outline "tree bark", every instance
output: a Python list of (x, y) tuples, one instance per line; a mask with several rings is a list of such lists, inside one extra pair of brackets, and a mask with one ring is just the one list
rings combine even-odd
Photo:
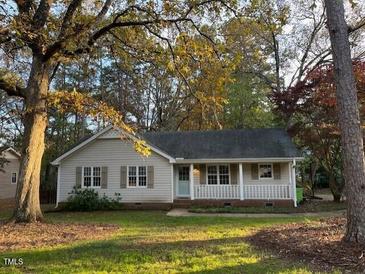
[(19, 178), (16, 195), (16, 205), (12, 219), (16, 222), (34, 222), (39, 221), (43, 218), (40, 206), (39, 192), (40, 184), (41, 163), (45, 145), (45, 132), (47, 124), (46, 98), (48, 90), (49, 80), (49, 67), (47, 63), (43, 63), (41, 57), (33, 57), (32, 67), (26, 90), (24, 123), (24, 139), (22, 149), (22, 156), (20, 165)]
[(360, 122), (355, 81), (352, 65), (351, 54), (348, 33), (348, 27), (344, 18), (344, 7), (343, 0), (325, 0), (327, 16), (327, 21), (331, 42), (335, 71), (336, 92), (339, 121), (344, 168), (345, 190), (347, 198), (347, 229), (345, 237), (345, 241), (365, 243), (365, 173), (364, 162), (363, 139)]
[(316, 196), (315, 195), (315, 179), (318, 168), (318, 161), (312, 161), (312, 163), (310, 165), (310, 177), (312, 197)]
[(331, 192), (333, 196), (333, 201), (338, 203), (341, 202), (342, 193), (343, 191), (342, 187), (333, 174), (335, 173), (331, 172), (329, 174), (329, 185)]

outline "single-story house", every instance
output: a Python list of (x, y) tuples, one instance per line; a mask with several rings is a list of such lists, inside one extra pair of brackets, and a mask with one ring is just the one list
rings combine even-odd
[(121, 131), (108, 127), (78, 144), (52, 162), (58, 169), (57, 203), (65, 202), (75, 186), (83, 188), (93, 188), (102, 195), (114, 198), (117, 192), (121, 198), (121, 202), (131, 206), (178, 205), (202, 204), (207, 205), (259, 205), (296, 206), (296, 182), (295, 169), (296, 161), (301, 160), (299, 152), (284, 129), (252, 129), (209, 131), (161, 132), (148, 132), (140, 136), (151, 148), (151, 155), (145, 158), (136, 152), (132, 142), (121, 138)]
[(4, 147), (0, 149), (0, 155), (1, 161), (3, 164), (2, 168), (0, 165), (0, 197), (1, 203), (9, 201), (10, 202), (14, 202), (17, 185), (18, 177), (20, 162), (20, 154), (16, 150), (11, 147)]

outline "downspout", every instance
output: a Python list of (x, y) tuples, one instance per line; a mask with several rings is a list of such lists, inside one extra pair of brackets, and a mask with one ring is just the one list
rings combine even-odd
[(174, 190), (175, 186), (174, 181), (174, 167), (173, 163), (170, 162), (171, 168), (171, 189), (172, 187), (171, 192), (171, 202), (173, 205), (174, 201)]
[(59, 193), (60, 181), (61, 171), (61, 167), (59, 164), (57, 167), (57, 179), (56, 194), (56, 203), (55, 208), (58, 208), (59, 200)]
[(293, 159), (292, 170), (292, 175), (293, 191), (294, 203), (294, 207), (297, 207), (297, 201), (296, 184), (296, 161), (297, 160)]

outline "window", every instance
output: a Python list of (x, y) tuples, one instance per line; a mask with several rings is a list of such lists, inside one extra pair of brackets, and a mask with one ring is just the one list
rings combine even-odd
[(137, 167), (133, 166), (130, 166), (128, 169), (128, 178), (129, 186), (133, 187), (137, 186)]
[(180, 165), (178, 174), (179, 178), (179, 181), (189, 181), (189, 176), (190, 170), (189, 166), (181, 166)]
[(12, 173), (11, 176), (11, 182), (12, 184), (16, 184), (17, 182), (17, 173)]
[(83, 170), (83, 187), (100, 188), (101, 184), (101, 168), (99, 167), (84, 167)]
[(93, 187), (100, 187), (101, 185), (101, 168), (99, 167), (94, 167), (93, 170)]
[(217, 166), (208, 166), (208, 184), (214, 184), (212, 185), (218, 184), (217, 173)]
[(228, 165), (222, 165), (220, 166), (219, 167), (219, 183), (222, 184), (229, 184), (229, 169)]
[(264, 178), (262, 179), (268, 178), (272, 178), (272, 164), (259, 164), (259, 177), (260, 179)]
[(138, 169), (138, 182), (139, 186), (144, 187), (142, 186), (147, 186), (147, 171), (146, 166), (139, 166)]
[(225, 184), (229, 184), (230, 180), (229, 173), (229, 166), (227, 165), (209, 165), (207, 168), (207, 180), (208, 184), (212, 185), (216, 185), (218, 184), (222, 185)]
[(133, 188), (134, 187), (147, 187), (147, 167), (145, 166), (129, 166), (128, 169), (128, 186)]

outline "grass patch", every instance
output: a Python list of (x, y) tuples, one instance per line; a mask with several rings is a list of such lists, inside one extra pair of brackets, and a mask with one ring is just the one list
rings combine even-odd
[[(301, 217), (279, 218), (235, 218), (213, 217), (168, 217), (164, 211), (110, 211), (108, 212), (89, 212), (81, 213), (61, 212), (45, 214), (46, 220), (55, 223), (100, 223), (117, 224), (120, 228), (116, 233), (104, 240), (77, 241), (71, 244), (62, 244), (51, 247), (13, 251), (0, 253), (0, 273), (87, 273), (91, 272), (148, 273), (312, 273), (305, 265), (282, 260), (276, 257), (253, 248), (245, 238), (260, 228), (267, 227), (272, 225), (296, 222), (307, 222), (311, 219)], [(14, 267), (4, 266), (4, 257), (17, 258), (22, 258), (24, 262), (23, 266)]]
[(304, 213), (325, 212), (342, 210), (346, 209), (346, 202), (337, 203), (330, 201), (317, 201), (313, 200), (311, 201), (306, 201), (301, 204), (296, 208), (292, 207), (231, 207), (191, 207), (188, 211), (195, 213)]

